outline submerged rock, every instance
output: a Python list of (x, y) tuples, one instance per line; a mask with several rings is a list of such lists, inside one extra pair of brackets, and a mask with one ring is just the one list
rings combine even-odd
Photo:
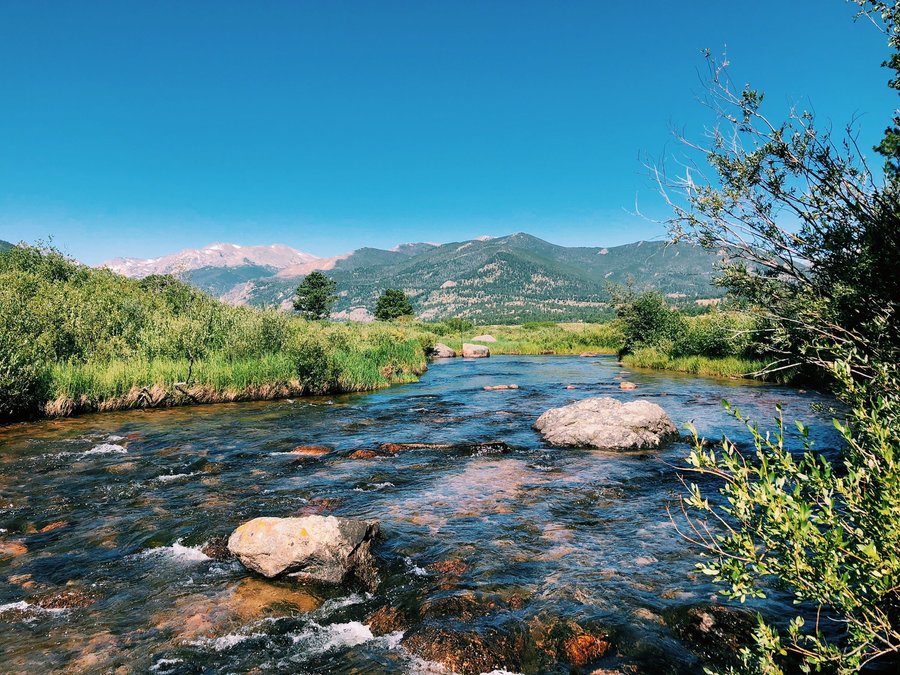
[(485, 673), (500, 669), (517, 671), (521, 669), (522, 657), (526, 647), (526, 637), (524, 632), (503, 631), (491, 627), (483, 632), (469, 631), (459, 631), (431, 626), (426, 627), (406, 636), (402, 641), (403, 646), (409, 651), (429, 661), (436, 662), (453, 671), (463, 675)]
[(534, 426), (550, 444), (557, 446), (590, 447), (609, 449), (633, 449), (656, 448), (677, 435), (677, 429), (663, 409), (656, 404), (643, 400), (624, 403), (608, 397), (585, 399), (569, 405), (548, 410), (539, 417)]
[(220, 561), (227, 560), (233, 557), (228, 548), (228, 541), (223, 537), (215, 537), (202, 545), (201, 552), (208, 557), (214, 560)]
[(43, 609), (62, 609), (83, 608), (95, 603), (95, 598), (90, 593), (81, 588), (75, 587), (60, 591), (52, 592), (41, 596), (32, 602), (34, 605)]
[(436, 358), (453, 358), (457, 356), (456, 351), (443, 343), (436, 343), (431, 350), (431, 355)]
[(474, 345), (476, 344), (464, 343), (462, 350), (462, 356), (465, 358), (485, 358), (490, 356), (490, 351), (488, 347), (483, 345)]
[(371, 614), (366, 619), (366, 623), (374, 636), (379, 636), (406, 630), (406, 620), (403, 614), (397, 607), (387, 606), (383, 606)]
[(608, 631), (602, 627), (591, 623), (582, 625), (575, 621), (563, 619), (557, 616), (542, 613), (531, 618), (528, 623), (529, 640), (539, 651), (549, 657), (551, 661), (564, 661), (578, 668), (586, 666), (608, 654), (612, 645), (612, 640)]
[(512, 390), (520, 389), (518, 384), (500, 384), (498, 385), (489, 385), (482, 387), (486, 391)]
[(327, 455), (331, 452), (331, 448), (319, 445), (299, 445), (289, 452), (295, 455), (311, 457), (319, 457)]
[(389, 443), (381, 443), (380, 449), (388, 454), (395, 455), (408, 450), (427, 449), (449, 449), (455, 446), (451, 444), (435, 443)]
[(370, 587), (377, 585), (377, 574), (370, 547), (379, 530), (378, 521), (361, 521), (331, 516), (308, 515), (303, 517), (289, 518), (262, 517), (254, 519), (238, 527), (229, 538), (228, 549), (247, 567), (267, 577), (275, 577), (283, 574), (300, 579), (334, 584), (343, 582), (352, 575)]
[(637, 388), (637, 386), (635, 383), (628, 381), (621, 381), (618, 387), (622, 390), (633, 390)]
[(352, 459), (373, 459), (379, 457), (378, 453), (372, 450), (368, 449), (359, 449), (348, 455)]
[(755, 616), (749, 611), (717, 605), (690, 605), (673, 608), (664, 613), (665, 622), (672, 627), (673, 631), (688, 647), (691, 651), (705, 659), (718, 663), (735, 665), (738, 653), (742, 647), (752, 642), (752, 636), (757, 623)]

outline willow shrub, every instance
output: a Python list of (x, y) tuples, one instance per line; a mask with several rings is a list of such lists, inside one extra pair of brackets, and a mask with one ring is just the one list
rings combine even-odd
[[(697, 438), (688, 461), (694, 471), (721, 479), (724, 502), (711, 503), (694, 483), (686, 503), (712, 520), (725, 525), (724, 530), (694, 526), (695, 539), (711, 556), (698, 567), (723, 586), (724, 595), (743, 601), (749, 597), (766, 597), (764, 581), (791, 588), (798, 604), (817, 619), (809, 626), (799, 611), (782, 633), (760, 618), (753, 644), (742, 649), (740, 672), (782, 673), (789, 653), (802, 659), (803, 669), (851, 674), (900, 648), (900, 596), (900, 402), (896, 394), (900, 386), (895, 367), (882, 368), (878, 380), (863, 385), (853, 380), (849, 360), (835, 364), (834, 375), (843, 385), (843, 398), (850, 404), (849, 423), (834, 422), (847, 445), (841, 462), (834, 464), (810, 447), (807, 427), (795, 423), (805, 442), (805, 451), (795, 454), (784, 447), (785, 429), (780, 417), (773, 433), (764, 433), (734, 410), (730, 412), (747, 424), (754, 441), (752, 452), (743, 453), (725, 438), (720, 449), (704, 446)], [(893, 393), (872, 395), (872, 388)]]

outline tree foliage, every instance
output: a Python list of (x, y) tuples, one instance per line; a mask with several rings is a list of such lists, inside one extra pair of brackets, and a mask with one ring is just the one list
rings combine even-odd
[[(686, 142), (691, 151), (699, 151), (714, 173), (707, 178), (698, 164), (673, 180), (659, 167), (656, 175), (675, 212), (671, 224), (674, 235), (721, 252), (724, 260), (722, 284), (754, 305), (762, 320), (760, 335), (774, 355), (768, 370), (804, 368), (826, 374), (838, 398), (847, 406), (846, 420), (834, 422), (846, 442), (840, 458), (832, 463), (808, 447), (801, 454), (785, 449), (783, 422), (770, 434), (747, 422), (754, 439), (753, 449), (743, 452), (725, 438), (720, 448), (695, 444), (688, 470), (721, 479), (723, 500), (710, 500), (695, 483), (690, 486), (691, 537), (710, 557), (699, 568), (722, 584), (726, 595), (740, 599), (764, 595), (770, 584), (791, 588), (800, 607), (787, 629), (779, 630), (761, 619), (754, 643), (741, 654), (745, 672), (781, 673), (789, 657), (800, 660), (803, 669), (849, 673), (900, 653), (900, 350), (900, 274), (900, 206), (898, 202), (898, 116), (877, 148), (886, 161), (883, 180), (869, 168), (852, 125), (839, 135), (817, 125), (811, 112), (792, 110), (781, 123), (764, 114), (763, 95), (750, 87), (736, 89), (728, 77), (727, 63), (709, 57), (708, 102), (720, 121), (704, 143)], [(900, 4), (858, 0), (862, 13), (885, 33), (894, 52), (887, 65), (898, 70)], [(889, 86), (899, 89), (896, 76)]]
[(294, 309), (309, 320), (322, 320), (328, 318), (332, 306), (337, 299), (335, 292), (337, 283), (316, 269), (309, 273), (297, 287), (293, 301)]
[(409, 299), (401, 289), (390, 289), (385, 290), (377, 300), (374, 314), (377, 320), (388, 321), (407, 316), (413, 316), (414, 310)]

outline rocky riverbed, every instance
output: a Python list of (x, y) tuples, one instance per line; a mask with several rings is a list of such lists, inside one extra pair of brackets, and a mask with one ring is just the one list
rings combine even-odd
[[(679, 430), (690, 420), (709, 438), (726, 432), (743, 444), (749, 435), (722, 411), (723, 397), (766, 425), (780, 402), (787, 418), (810, 424), (818, 448), (830, 453), (838, 441), (827, 416), (814, 410), (829, 401), (813, 393), (755, 383), (709, 380), (656, 372), (624, 373), (612, 358), (495, 357), (437, 361), (419, 383), (369, 394), (98, 415), (0, 428), (0, 654), (8, 671), (297, 672), (540, 672), (697, 673), (705, 660), (726, 661), (748, 625), (747, 615), (726, 605), (694, 570), (696, 552), (680, 537), (667, 511), (684, 491), (671, 467), (684, 457), (688, 445), (677, 438), (661, 447), (624, 452), (551, 446), (532, 426), (543, 412), (591, 397), (608, 396), (623, 402), (647, 401), (663, 408)], [(330, 515), (380, 523), (381, 534), (371, 547), (376, 582), (311, 583), (256, 574), (232, 556), (226, 540), (238, 526), (259, 516), (301, 517)], [(751, 607), (776, 615), (791, 601), (775, 593)], [(485, 390), (514, 381), (518, 389)], [(619, 389), (624, 380), (638, 388)]]

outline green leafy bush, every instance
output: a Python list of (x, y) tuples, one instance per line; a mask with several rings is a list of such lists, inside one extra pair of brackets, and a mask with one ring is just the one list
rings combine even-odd
[(623, 327), (624, 337), (623, 354), (644, 347), (657, 347), (670, 351), (684, 328), (683, 318), (678, 312), (669, 308), (663, 296), (656, 292), (646, 292), (619, 306), (617, 313)]

